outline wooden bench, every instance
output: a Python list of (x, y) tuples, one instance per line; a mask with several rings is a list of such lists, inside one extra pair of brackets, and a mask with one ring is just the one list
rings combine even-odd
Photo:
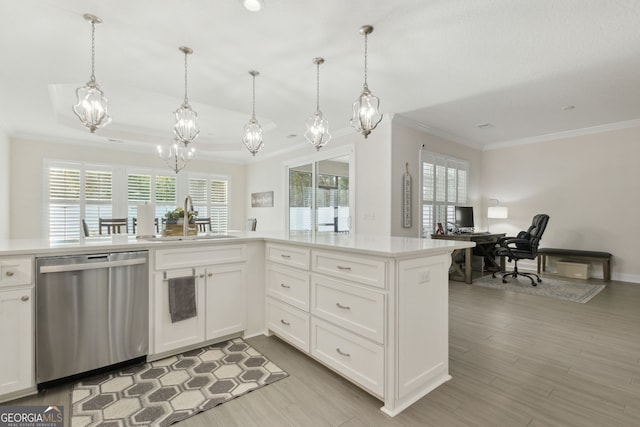
[(613, 254), (607, 252), (579, 250), (571, 249), (545, 248), (538, 249), (537, 266), (537, 272), (546, 271), (546, 257), (560, 257), (569, 260), (577, 260), (598, 261), (602, 262), (603, 268), (603, 278), (605, 282), (609, 282), (611, 279), (611, 271), (610, 262)]

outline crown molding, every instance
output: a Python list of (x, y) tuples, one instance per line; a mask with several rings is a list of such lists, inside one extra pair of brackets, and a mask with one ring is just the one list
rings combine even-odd
[(395, 114), (393, 117), (393, 122), (426, 133), (463, 145), (479, 150), (483, 149), (481, 144), (467, 139), (451, 133), (434, 127), (429, 126), (415, 120), (399, 114)]
[(484, 146), (483, 151), (486, 151), (516, 146), (532, 144), (554, 140), (594, 134), (640, 126), (640, 119), (635, 119), (627, 121), (595, 126), (548, 134), (507, 141), (503, 142), (488, 144)]

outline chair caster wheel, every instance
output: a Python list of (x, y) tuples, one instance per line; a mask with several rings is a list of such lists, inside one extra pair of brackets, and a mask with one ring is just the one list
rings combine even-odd
[(504, 280), (503, 278), (502, 283), (506, 284), (507, 282), (505, 278)]

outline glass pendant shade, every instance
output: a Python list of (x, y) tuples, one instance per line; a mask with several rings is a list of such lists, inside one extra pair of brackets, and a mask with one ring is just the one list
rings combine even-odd
[(264, 144), (263, 140), (262, 129), (255, 116), (244, 126), (245, 133), (243, 138), (243, 142), (246, 148), (250, 151), (253, 156), (262, 148)]
[(380, 122), (383, 116), (379, 110), (379, 99), (371, 93), (368, 87), (367, 80), (367, 71), (368, 35), (373, 31), (373, 27), (369, 25), (365, 25), (360, 28), (360, 32), (365, 38), (364, 65), (364, 83), (362, 92), (353, 105), (353, 115), (350, 121), (350, 125), (358, 132), (363, 135), (366, 139), (371, 132)]
[(322, 113), (319, 108), (319, 66), (324, 63), (324, 58), (314, 58), (313, 63), (316, 64), (317, 69), (316, 90), (317, 88), (316, 107), (316, 112), (306, 121), (306, 131), (304, 135), (308, 142), (312, 144), (318, 151), (329, 142), (331, 138), (328, 121), (324, 118)]
[(158, 157), (165, 161), (168, 166), (175, 171), (176, 174), (186, 166), (189, 161), (193, 159), (195, 151), (192, 147), (188, 147), (185, 143), (176, 139), (169, 146), (167, 150), (162, 150), (164, 149), (158, 145)]
[(377, 125), (381, 121), (383, 116), (379, 111), (379, 98), (371, 94), (367, 86), (365, 86), (360, 96), (353, 104), (353, 116), (350, 122), (352, 127), (366, 138)]
[(184, 53), (185, 59), (184, 65), (185, 73), (184, 81), (185, 87), (185, 91), (184, 100), (180, 107), (174, 112), (175, 116), (174, 134), (177, 139), (187, 145), (195, 140), (199, 135), (200, 131), (198, 123), (198, 114), (190, 107), (187, 94), (188, 84), (187, 78), (188, 74), (187, 57), (194, 52), (190, 47), (180, 46), (179, 50)]
[(111, 122), (111, 118), (108, 113), (108, 101), (99, 87), (94, 81), (90, 81), (84, 86), (76, 89), (77, 103), (73, 106), (73, 110), (76, 115), (87, 128), (93, 133), (99, 128), (106, 126)]
[(177, 139), (187, 144), (195, 140), (199, 136), (200, 130), (197, 122), (198, 116), (196, 112), (192, 110), (190, 106), (186, 103), (180, 106), (174, 113), (176, 122), (174, 126), (174, 133)]
[(307, 140), (318, 150), (327, 144), (331, 138), (328, 121), (324, 119), (322, 111), (318, 110), (306, 121), (307, 129), (304, 135)]
[(248, 72), (253, 77), (253, 109), (252, 116), (249, 122), (245, 125), (244, 130), (245, 132), (242, 141), (246, 148), (250, 151), (253, 156), (264, 146), (262, 128), (256, 118), (255, 111), (255, 77), (259, 75), (259, 71), (252, 70)]
[(99, 128), (106, 126), (111, 122), (111, 118), (108, 113), (108, 101), (96, 82), (95, 75), (95, 24), (103, 22), (100, 18), (86, 13), (82, 18), (91, 23), (92, 27), (91, 73), (90, 80), (85, 86), (81, 87), (76, 90), (77, 102), (73, 107), (73, 111), (87, 129), (88, 128), (92, 134)]

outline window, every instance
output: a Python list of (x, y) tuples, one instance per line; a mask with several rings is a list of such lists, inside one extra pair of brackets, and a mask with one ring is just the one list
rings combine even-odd
[(186, 174), (177, 175), (161, 170), (143, 170), (113, 165), (98, 165), (48, 160), (45, 164), (44, 176), (46, 177), (44, 205), (48, 207), (43, 219), (45, 232), (51, 241), (78, 240), (82, 233), (81, 220), (85, 220), (91, 235), (98, 234), (98, 218), (119, 218), (127, 216), (129, 220), (129, 231), (133, 232), (133, 218), (137, 216), (137, 206), (145, 202), (155, 204), (155, 214), (159, 221), (163, 218), (166, 212), (182, 206), (182, 201), (178, 203), (180, 191), (190, 191), (194, 204), (194, 209), (198, 210), (201, 217), (210, 217), (212, 222), (212, 230), (225, 232), (229, 225), (229, 177), (209, 175), (193, 176)]
[(427, 237), (435, 231), (438, 222), (442, 223), (443, 227), (447, 228), (447, 223), (453, 223), (455, 219), (455, 205), (466, 205), (468, 199), (469, 165), (467, 161), (457, 159), (425, 151), (421, 151), (421, 155), (422, 215), (422, 237)]
[(211, 218), (211, 223), (212, 231), (217, 232), (224, 232), (228, 229), (229, 206), (229, 181), (228, 177), (205, 176), (201, 177), (193, 176), (189, 178), (188, 186), (195, 210), (198, 211), (199, 218)]

